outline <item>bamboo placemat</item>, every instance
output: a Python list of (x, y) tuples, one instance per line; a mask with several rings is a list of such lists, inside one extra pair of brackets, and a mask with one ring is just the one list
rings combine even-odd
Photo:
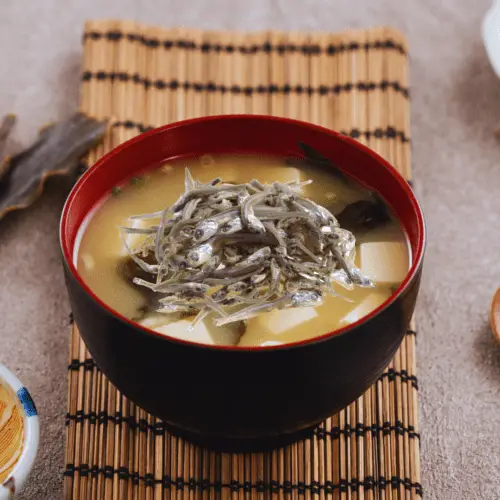
[[(114, 146), (151, 127), (186, 118), (221, 113), (256, 113), (286, 116), (313, 122), (343, 132), (370, 146), (395, 165), (406, 178), (410, 179), (409, 113), (406, 42), (398, 32), (385, 28), (335, 34), (249, 33), (219, 33), (180, 29), (168, 30), (119, 21), (95, 21), (85, 25), (81, 108), (99, 118), (112, 117), (114, 125), (103, 145), (89, 156), (90, 164)], [(412, 325), (399, 351), (380, 380), (348, 408), (319, 425), (313, 437), (269, 453), (237, 454), (210, 452), (171, 435), (159, 421), (128, 401), (110, 384), (96, 366), (74, 326), (71, 332), (65, 480), (65, 499), (216, 499), (227, 500), (320, 498), (371, 500), (413, 499), (421, 496), (417, 380), (415, 374), (415, 330)]]

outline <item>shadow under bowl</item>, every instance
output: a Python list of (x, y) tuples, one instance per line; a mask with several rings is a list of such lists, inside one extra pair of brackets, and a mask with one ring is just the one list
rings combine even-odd
[[(189, 120), (165, 126), (143, 134), (123, 144), (106, 155), (82, 176), (70, 194), (62, 214), (60, 235), (67, 286), (74, 316), (82, 337), (99, 368), (126, 397), (153, 415), (161, 418), (169, 429), (190, 439), (218, 449), (261, 449), (284, 444), (308, 432), (312, 427), (354, 401), (380, 376), (398, 348), (406, 332), (415, 306), (422, 268), (425, 234), (423, 215), (411, 188), (395, 169), (374, 152), (355, 141), (325, 128), (289, 119), (250, 115), (225, 115)], [(183, 341), (153, 332), (123, 317), (104, 304), (83, 281), (74, 264), (74, 252), (79, 228), (92, 209), (117, 185), (137, 174), (174, 158), (226, 153), (257, 153), (282, 157), (301, 156), (298, 141), (307, 143), (335, 162), (344, 172), (379, 193), (393, 209), (407, 233), (412, 255), (411, 267), (405, 280), (391, 298), (369, 315), (347, 327), (309, 340), (281, 346), (246, 348), (204, 345)]]

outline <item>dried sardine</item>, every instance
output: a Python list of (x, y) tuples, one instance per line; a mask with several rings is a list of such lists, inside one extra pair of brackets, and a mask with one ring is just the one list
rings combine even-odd
[[(162, 211), (133, 217), (132, 220), (160, 220), (154, 227), (138, 231), (147, 236), (147, 242), (136, 249), (125, 247), (142, 274), (134, 279), (134, 283), (158, 294), (164, 312), (178, 311), (183, 308), (195, 309), (199, 314), (197, 321), (213, 312), (215, 323), (220, 325), (247, 319), (268, 310), (279, 308), (316, 306), (322, 303), (324, 292), (338, 296), (331, 283), (336, 282), (346, 287), (371, 286), (372, 282), (361, 274), (351, 260), (356, 238), (351, 232), (339, 226), (338, 220), (325, 208), (302, 196), (301, 191), (304, 184), (298, 182), (263, 184), (255, 180), (248, 184), (235, 185), (221, 182), (214, 186), (199, 183), (186, 173), (186, 192), (171, 206)], [(139, 251), (148, 256), (148, 261), (139, 257)], [(145, 271), (150, 273), (149, 279), (144, 278)], [(156, 261), (151, 264), (150, 257), (155, 256)]]
[(198, 323), (202, 321), (210, 314), (211, 310), (209, 307), (203, 307), (199, 312), (188, 328), (188, 332), (192, 332)]
[(298, 291), (294, 293), (288, 294), (275, 300), (254, 305), (224, 317), (216, 318), (214, 321), (216, 326), (220, 326), (237, 321), (247, 320), (260, 314), (275, 309), (283, 309), (287, 307), (301, 307), (318, 306), (322, 304), (323, 300), (321, 293), (313, 291)]
[(213, 253), (213, 245), (210, 243), (205, 243), (189, 251), (186, 257), (186, 262), (193, 267), (198, 267), (204, 264), (212, 257)]
[(220, 229), (222, 233), (227, 234), (233, 234), (243, 229), (243, 225), (242, 221), (240, 217), (235, 217), (223, 225)]
[(218, 227), (219, 229), (219, 224), (216, 220), (212, 219), (205, 219), (199, 223), (196, 227), (194, 231), (193, 240), (196, 242), (202, 242), (207, 240), (217, 233)]
[(218, 255), (213, 256), (203, 265), (199, 271), (192, 273), (194, 274), (187, 275), (184, 279), (189, 282), (195, 282), (200, 281), (209, 276), (216, 270), (219, 265), (221, 260)]
[(243, 225), (247, 227), (249, 230), (260, 233), (265, 232), (265, 228), (263, 224), (256, 216), (254, 210), (252, 206), (264, 200), (268, 196), (268, 192), (261, 192), (253, 195), (244, 200), (241, 206), (241, 215), (240, 215)]
[(336, 248), (334, 251), (334, 255), (344, 270), (351, 282), (352, 282), (356, 285), (363, 287), (374, 287), (374, 282), (370, 279), (361, 274), (360, 270), (357, 268)]
[(46, 179), (55, 175), (69, 175), (74, 171), (80, 159), (88, 150), (99, 142), (105, 133), (108, 126), (107, 122), (97, 120), (80, 113), (76, 113), (67, 120), (48, 126), (42, 130), (36, 142), (26, 150), (13, 156), (9, 161), (8, 173), (4, 177), (0, 185), (0, 218), (10, 211), (25, 208), (34, 202), (41, 193)]
[(194, 180), (190, 171), (189, 168), (185, 168), (185, 192), (188, 193), (188, 192), (197, 188), (197, 184), (195, 180)]
[(147, 273), (153, 274), (158, 271), (159, 266), (156, 264), (150, 264), (145, 261), (137, 256), (130, 248), (126, 240), (124, 233), (120, 231), (120, 235), (123, 244), (126, 250), (130, 257), (143, 271)]
[(182, 211), (182, 220), (190, 220), (193, 215), (196, 209), (198, 204), (202, 201), (199, 197), (194, 199), (190, 200), (184, 207)]
[(138, 234), (145, 235), (154, 234), (158, 231), (158, 226), (152, 226), (144, 228), (138, 227), (127, 227), (121, 226), (118, 228), (124, 232), (124, 233), (129, 234)]
[(243, 185), (218, 184), (220, 185), (203, 187), (196, 189), (194, 189), (183, 195), (174, 203), (170, 210), (174, 212), (180, 210), (192, 199), (198, 197), (202, 197), (213, 194), (218, 193), (222, 191), (232, 192), (236, 192), (246, 187)]

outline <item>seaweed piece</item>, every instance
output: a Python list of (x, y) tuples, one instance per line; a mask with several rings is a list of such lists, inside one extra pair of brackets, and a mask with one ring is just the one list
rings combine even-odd
[[(118, 264), (117, 268), (118, 270), (118, 274), (129, 284), (133, 287), (139, 290), (143, 291), (148, 290), (134, 283), (134, 278), (140, 278), (146, 280), (150, 279), (150, 274), (145, 271), (133, 260), (128, 256), (122, 259)], [(143, 260), (149, 264), (155, 264), (154, 254), (150, 252)]]
[[(366, 189), (370, 199), (357, 201), (346, 206), (340, 214), (335, 214), (341, 227), (353, 232), (365, 230), (370, 230), (383, 225), (390, 221), (390, 217), (385, 204), (375, 191)], [(296, 166), (305, 165), (326, 168), (340, 179), (347, 185), (359, 189), (359, 187), (352, 184), (347, 176), (330, 160), (309, 145), (299, 141), (299, 146), (304, 154), (304, 159), (288, 159), (287, 164)]]
[(69, 175), (77, 168), (80, 158), (101, 140), (107, 129), (108, 125), (106, 121), (99, 121), (77, 112), (67, 120), (54, 124), (50, 124), (41, 130), (38, 138), (33, 145), (4, 162), (9, 164), (0, 170), (5, 173), (0, 179), (0, 219), (8, 212), (28, 207), (41, 195), (46, 179), (56, 175)]
[(361, 200), (347, 205), (336, 217), (341, 227), (352, 232), (358, 232), (364, 230), (370, 230), (383, 225), (390, 221), (390, 217), (387, 208), (383, 202), (375, 193), (372, 193), (372, 200)]
[(13, 114), (9, 114), (4, 117), (0, 126), (0, 154), (2, 154), (3, 149), (8, 138), (16, 122), (16, 116)]
[(349, 183), (349, 180), (337, 165), (331, 160), (322, 155), (322, 154), (309, 145), (308, 145), (303, 142), (299, 141), (298, 144), (304, 155), (304, 158), (286, 158), (286, 165), (299, 167), (308, 166), (316, 167), (329, 170), (327, 171), (333, 174), (346, 183)]
[[(161, 306), (156, 295), (153, 291), (136, 284), (133, 280), (138, 277), (146, 280), (150, 278), (151, 275), (142, 270), (130, 257), (126, 257), (118, 263), (117, 269), (118, 273), (127, 284), (141, 292), (145, 302), (138, 310), (138, 316), (133, 318), (134, 322), (143, 319), (146, 314), (156, 311)], [(154, 254), (151, 253), (144, 259), (150, 263), (154, 263)]]

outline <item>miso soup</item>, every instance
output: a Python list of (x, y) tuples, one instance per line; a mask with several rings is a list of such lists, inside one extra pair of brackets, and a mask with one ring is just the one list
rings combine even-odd
[[(380, 224), (362, 224), (363, 220), (344, 233), (342, 223), (351, 212), (357, 217), (356, 209), (369, 202), (373, 194), (351, 180), (347, 183), (333, 172), (316, 166), (290, 166), (281, 158), (252, 155), (221, 155), (173, 161), (115, 188), (82, 225), (74, 257), (79, 273), (98, 297), (114, 310), (148, 328), (169, 336), (205, 344), (251, 346), (282, 344), (313, 338), (358, 321), (385, 302), (404, 279), (409, 269), (410, 253), (406, 235), (390, 208), (384, 205), (386, 217)], [(369, 279), (371, 286), (354, 286), (340, 266), (329, 284), (317, 271), (328, 260), (334, 266), (344, 258), (349, 260), (360, 275)], [(330, 232), (347, 236), (344, 256), (327, 249), (321, 237)], [(211, 253), (206, 259), (201, 252), (225, 231), (236, 236), (219, 254)], [(174, 219), (166, 220), (162, 211), (171, 206), (189, 189), (201, 194), (181, 203)], [(176, 231), (181, 243), (172, 238), (166, 248), (155, 246), (162, 223), (162, 234)], [(314, 228), (308, 218), (318, 205), (318, 215), (333, 214), (335, 222), (319, 223)], [(152, 274), (162, 272), (158, 252), (171, 263), (162, 286)], [(251, 311), (240, 320), (225, 323), (222, 306), (227, 304), (228, 317), (242, 311)], [(273, 184), (283, 191), (272, 200), (258, 191)], [(213, 217), (213, 213), (229, 214), (223, 225), (200, 224)], [(177, 289), (185, 291), (173, 299), (163, 297), (167, 291), (175, 295)], [(280, 296), (271, 294), (278, 283), (284, 288)], [(191, 306), (198, 295), (205, 306)], [(237, 186), (249, 185), (254, 179), (253, 188), (238, 190)], [(232, 183), (236, 188), (210, 189)], [(280, 212), (285, 205), (290, 207), (287, 217)], [(293, 190), (300, 191), (302, 198), (295, 200)], [(140, 266), (129, 255), (136, 251)], [(240, 215), (240, 207), (246, 203), (246, 214)], [(242, 220), (248, 224), (248, 232), (241, 228)], [(184, 292), (196, 290), (195, 299)], [(209, 207), (204, 196), (212, 196)], [(145, 217), (129, 218), (141, 214), (153, 214)], [(186, 274), (186, 265), (195, 266)], [(219, 184), (209, 182), (220, 177)], [(186, 166), (191, 174), (186, 177)], [(175, 281), (182, 274), (183, 280)]]

